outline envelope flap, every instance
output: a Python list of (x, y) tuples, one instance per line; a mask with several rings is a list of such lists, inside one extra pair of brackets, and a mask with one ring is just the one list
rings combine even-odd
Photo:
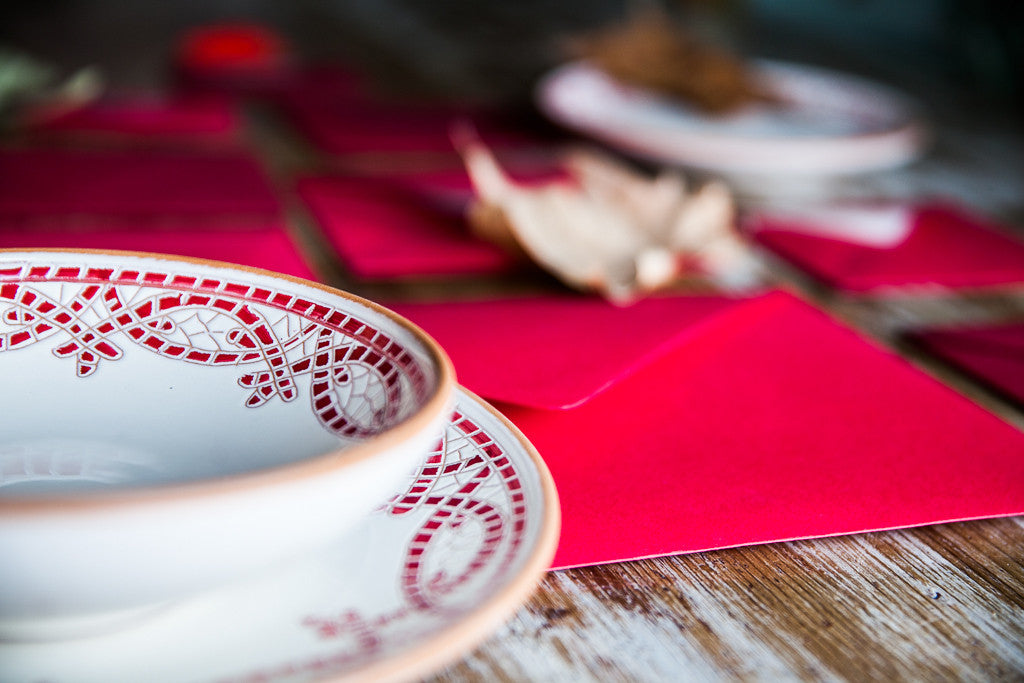
[(709, 296), (650, 298), (623, 309), (597, 299), (575, 296), (547, 296), (524, 298), (460, 302), (388, 304), (390, 308), (421, 326), (441, 344), (453, 361), (461, 384), (488, 399), (534, 408), (567, 409), (584, 403), (699, 332), (732, 312), (743, 310), (750, 299)]

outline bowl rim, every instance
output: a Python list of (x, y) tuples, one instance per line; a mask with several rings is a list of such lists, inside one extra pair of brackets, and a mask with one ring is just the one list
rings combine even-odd
[(217, 260), (146, 251), (79, 248), (27, 248), (0, 248), (0, 258), (10, 254), (27, 254), (44, 253), (137, 258), (224, 269), (282, 280), (313, 289), (369, 309), (410, 333), (423, 348), (436, 369), (437, 381), (432, 392), (414, 413), (381, 433), (339, 449), (333, 449), (290, 463), (277, 464), (250, 471), (222, 475), (191, 481), (41, 495), (0, 499), (0, 517), (106, 510), (114, 507), (157, 504), (205, 499), (259, 489), (278, 484), (307, 480), (354, 467), (380, 453), (397, 447), (434, 422), (446, 419), (454, 403), (457, 384), (452, 362), (439, 344), (416, 324), (381, 305), (352, 293), (314, 281), (261, 268)]

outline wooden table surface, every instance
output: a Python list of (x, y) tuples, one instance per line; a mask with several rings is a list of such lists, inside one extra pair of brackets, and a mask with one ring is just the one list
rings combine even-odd
[[(473, 651), (429, 680), (438, 682), (493, 681), (858, 680), (1024, 680), (1024, 517), (756, 546), (549, 572), (536, 593), (502, 628)], [(778, 261), (770, 262), (775, 275), (854, 327), (895, 349), (918, 366), (1024, 431), (1024, 412), (900, 341), (902, 330), (932, 323), (1024, 319), (1024, 291), (954, 296), (949, 292), (899, 298), (849, 298), (827, 291)], [(542, 290), (555, 286), (550, 280), (472, 281), (371, 285), (351, 280), (326, 256), (316, 265), (327, 281), (371, 298), (460, 296)], [(284, 177), (311, 168), (309, 156), (276, 120), (255, 117), (265, 156)], [(292, 202), (291, 222), (308, 254), (323, 255), (329, 250), (315, 235), (299, 202)], [(1020, 148), (1015, 140), (993, 164), (1011, 164)], [(998, 217), (1019, 224), (1023, 198)]]

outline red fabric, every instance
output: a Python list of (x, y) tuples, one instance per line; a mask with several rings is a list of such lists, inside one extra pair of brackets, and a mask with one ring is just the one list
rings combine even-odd
[(0, 228), (0, 248), (89, 248), (111, 250), (143, 251), (224, 261), (273, 271), (308, 279), (317, 279), (285, 230), (279, 227), (275, 229), (225, 232), (213, 232), (205, 230), (151, 230), (147, 229), (127, 230), (7, 230)]
[[(573, 334), (576, 329), (591, 330), (593, 310), (582, 313), (584, 326), (561, 300), (534, 299), (534, 311), (522, 303), (448, 303), (395, 307), (441, 340), (465, 386), (484, 395), (521, 396), (526, 386), (516, 378), (539, 362), (570, 376), (577, 371), (576, 357), (584, 347), (608, 348), (609, 356), (624, 352), (623, 338), (651, 326), (662, 328), (645, 351), (633, 348), (635, 365), (621, 360), (608, 363), (610, 385), (571, 410), (538, 409), (547, 399), (497, 404), (537, 447), (554, 474), (562, 506), (562, 536), (553, 566), (566, 567), (742, 545), (1024, 513), (1024, 435), (967, 400), (789, 294), (774, 293), (751, 300), (708, 307), (708, 299), (692, 300), (706, 315), (687, 315), (682, 299), (677, 313), (658, 317), (607, 306), (603, 333)], [(543, 382), (535, 382), (538, 396), (548, 391)], [(550, 334), (539, 343), (538, 324)]]
[(961, 210), (946, 206), (924, 206), (917, 211), (913, 230), (905, 241), (894, 247), (881, 249), (788, 231), (785, 225), (761, 224), (753, 235), (761, 244), (832, 287), (855, 292), (866, 292), (892, 287), (937, 285), (949, 288), (969, 288), (1024, 283), (1024, 242), (1013, 239), (1006, 231)]
[(933, 354), (944, 360), (1013, 401), (1024, 406), (1024, 322), (1000, 325), (926, 330), (913, 334), (912, 338)]
[(363, 279), (391, 279), (446, 275), (490, 274), (507, 271), (515, 267), (516, 260), (500, 249), (471, 235), (459, 213), (442, 211), (428, 201), (387, 183), (340, 177), (303, 178), (298, 185), (299, 194), (307, 204), (339, 258), (352, 274)]
[(174, 153), (167, 151), (102, 151), (10, 150), (0, 152), (0, 227), (79, 215), (106, 216), (156, 217), (163, 220), (183, 216), (207, 219), (241, 216), (279, 219), (279, 203), (263, 171), (254, 159), (244, 153)]

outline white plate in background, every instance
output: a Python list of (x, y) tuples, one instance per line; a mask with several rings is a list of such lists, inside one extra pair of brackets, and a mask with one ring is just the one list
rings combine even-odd
[(757, 78), (780, 102), (750, 105), (728, 115), (711, 115), (679, 100), (618, 82), (591, 64), (576, 61), (555, 69), (541, 80), (536, 93), (539, 109), (557, 123), (636, 156), (658, 162), (729, 174), (848, 174), (906, 165), (921, 153), (926, 135), (913, 102), (895, 90), (857, 77), (808, 66), (756, 60), (750, 64)]

